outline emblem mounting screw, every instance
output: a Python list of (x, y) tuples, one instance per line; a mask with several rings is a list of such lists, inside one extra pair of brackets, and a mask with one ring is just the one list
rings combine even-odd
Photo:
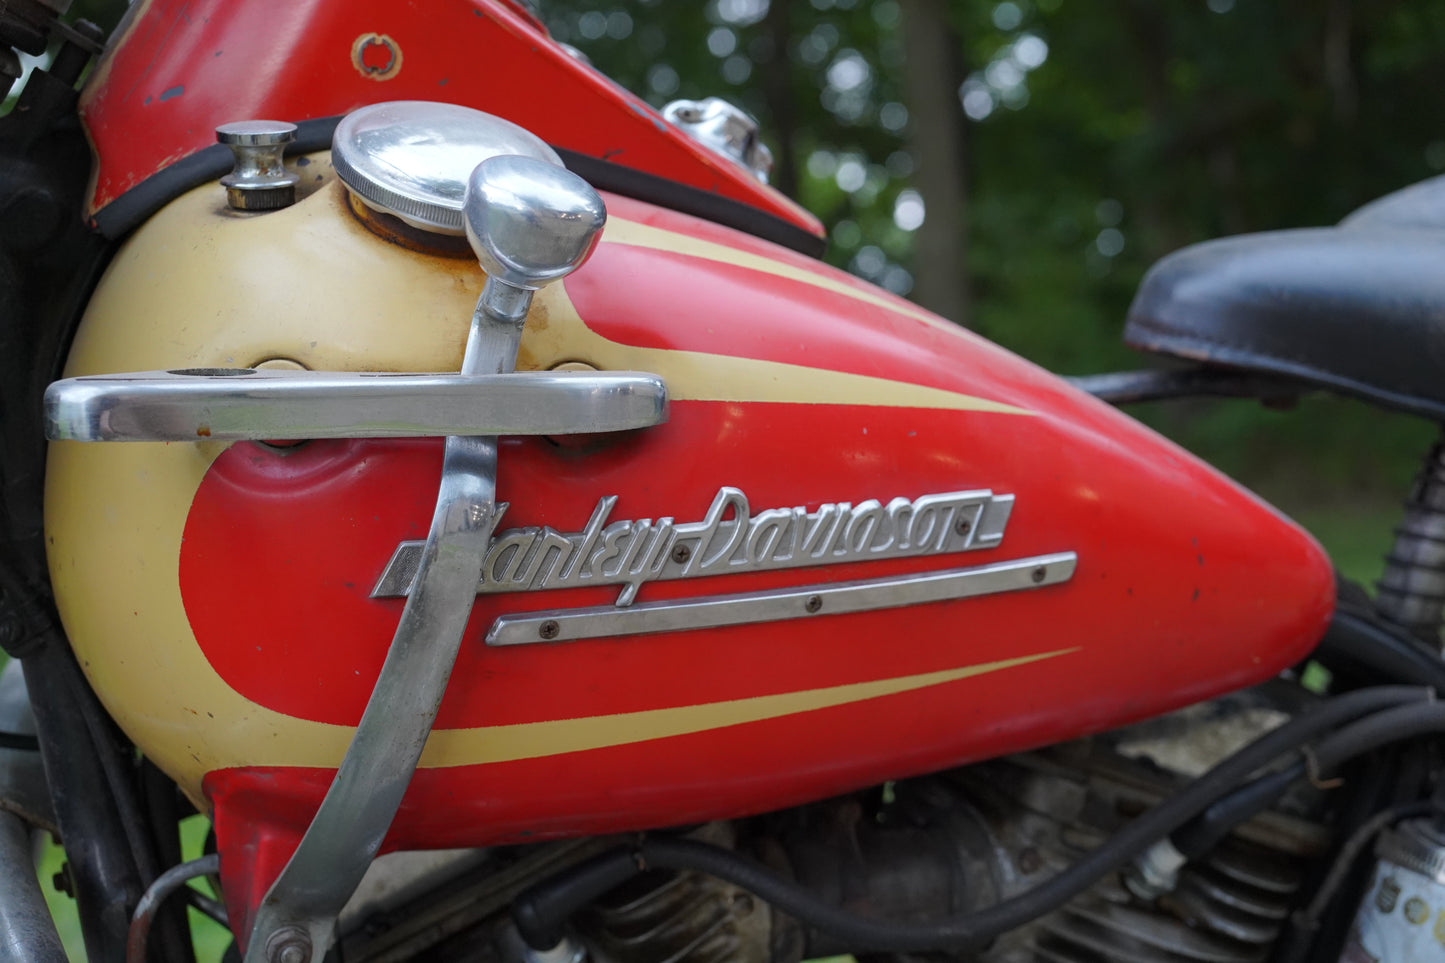
[(814, 595), (809, 597), (805, 603), (805, 610), (811, 614), (819, 612), (822, 608), (823, 602), (821, 596)]
[(538, 632), (540, 637), (545, 640), (552, 640), (557, 638), (560, 633), (560, 624), (555, 620), (546, 620), (539, 625)]
[(971, 521), (967, 518), (959, 518), (955, 525), (955, 531), (961, 536), (965, 536), (971, 531)]
[(671, 551), (671, 556), (673, 561), (680, 564), (687, 562), (691, 555), (691, 550), (687, 545), (681, 544), (676, 544)]
[(1032, 571), (1031, 578), (1034, 583), (1042, 583), (1046, 577), (1047, 574), (1047, 570), (1045, 566), (1039, 566)]

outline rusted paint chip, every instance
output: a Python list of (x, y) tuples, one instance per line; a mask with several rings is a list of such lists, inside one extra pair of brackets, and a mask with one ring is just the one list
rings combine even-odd
[(402, 66), (402, 53), (398, 44), (390, 37), (384, 34), (368, 33), (358, 36), (352, 46), (351, 57), (354, 67), (364, 76), (377, 81), (389, 80), (398, 74)]

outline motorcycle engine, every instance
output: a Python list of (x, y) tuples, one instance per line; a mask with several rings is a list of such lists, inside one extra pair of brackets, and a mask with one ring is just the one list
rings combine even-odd
[[(698, 827), (689, 836), (746, 853), (839, 906), (864, 916), (918, 921), (977, 910), (1032, 889), (1070, 865), (1218, 761), (1289, 717), (1298, 706), (1283, 705), (1252, 689), (1117, 731), (768, 815)], [(1306, 786), (1238, 828), (1208, 853), (1184, 865), (1166, 886), (1144, 882), (1132, 868), (1106, 875), (1068, 904), (1008, 933), (979, 955), (860, 955), (860, 962), (975, 959), (991, 963), (1240, 963), (1266, 959), (1297, 901), (1296, 895), (1312, 861), (1327, 850), (1332, 834), (1316, 818), (1321, 794)], [(601, 898), (574, 920), (587, 960), (599, 963), (791, 963), (850, 951), (790, 918), (738, 886), (702, 874), (650, 871)], [(507, 895), (616, 842), (613, 838), (526, 847), (478, 871), (476, 886), (449, 884), (450, 893), (365, 918), (343, 942), (347, 961), (385, 959), (424, 932), (457, 934), (427, 950), (428, 959), (531, 960), (503, 923)]]
[[(1239, 828), (1207, 854), (1182, 866), (1171, 889), (1154, 892), (1129, 871), (1108, 875), (1063, 908), (1005, 936), (981, 958), (996, 963), (1084, 963), (1106, 959), (1161, 963), (1227, 963), (1266, 960), (1293, 906), (1310, 859), (1327, 849), (1330, 832), (1304, 815), (1316, 801), (1311, 793), (1290, 799)], [(1001, 843), (1000, 868), (1017, 873), (1003, 885), (1005, 897), (1032, 887), (1069, 865), (1216, 761), (1284, 718), (1268, 709), (1240, 707), (1225, 700), (1196, 707), (1111, 738), (1086, 740), (966, 769), (955, 776)]]
[[(1288, 718), (1258, 694), (1243, 692), (1126, 729), (887, 787), (872, 797), (848, 797), (736, 826), (741, 846), (847, 909), (866, 915), (917, 920), (984, 907), (1037, 887), (1231, 752)], [(1097, 963), (1107, 959), (1139, 963), (1240, 963), (1266, 959), (1293, 905), (1309, 860), (1328, 848), (1329, 832), (1309, 817), (1319, 795), (1307, 789), (1242, 826), (1206, 855), (1183, 866), (1168, 892), (1153, 892), (1126, 872), (1109, 874), (1068, 905), (1002, 937), (977, 959), (989, 963)], [(583, 925), (595, 958), (613, 963), (714, 962), (793, 962), (848, 950), (779, 916), (736, 887), (691, 873), (658, 876), (592, 910)]]
[[(815, 888), (829, 886), (843, 906), (871, 915), (919, 919), (978, 909), (1030, 890), (1072, 864), (1221, 759), (1289, 717), (1256, 690), (1205, 703), (1124, 730), (971, 766), (938, 776), (898, 784), (876, 813), (850, 803), (836, 804), (830, 829), (785, 833), (781, 844), (799, 878)], [(1131, 869), (1107, 875), (1069, 904), (1003, 936), (977, 959), (994, 963), (1096, 963), (1107, 959), (1146, 963), (1224, 963), (1265, 960), (1289, 915), (1310, 860), (1327, 850), (1331, 833), (1309, 815), (1319, 809), (1319, 792), (1307, 788), (1240, 827), (1206, 855), (1181, 867), (1171, 887), (1149, 887)], [(844, 951), (814, 934), (806, 934), (807, 957)], [(860, 820), (850, 827), (836, 815), (852, 804)]]

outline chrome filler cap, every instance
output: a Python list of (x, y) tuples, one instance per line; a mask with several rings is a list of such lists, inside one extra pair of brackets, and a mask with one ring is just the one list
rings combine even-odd
[(773, 167), (773, 158), (769, 149), (761, 142), (759, 126), (756, 120), (740, 108), (721, 98), (711, 97), (700, 101), (680, 100), (672, 101), (662, 108), (663, 117), (689, 137), (714, 153), (746, 168), (760, 182), (767, 184)]
[(479, 162), (498, 155), (519, 155), (562, 167), (560, 158), (545, 142), (525, 129), (490, 114), (457, 105), (419, 101), (395, 101), (366, 106), (347, 115), (335, 129), (332, 161), (339, 177), (358, 199), (372, 208), (397, 217), (409, 225), (430, 232), (455, 236), (464, 235), (463, 205), (468, 179)]

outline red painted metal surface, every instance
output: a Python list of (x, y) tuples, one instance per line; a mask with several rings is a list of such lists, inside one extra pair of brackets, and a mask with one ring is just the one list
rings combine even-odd
[[(1310, 537), (1191, 456), (1041, 370), (959, 329), (929, 322), (870, 287), (871, 302), (802, 279), (651, 248), (606, 243), (565, 288), (592, 331), (620, 344), (717, 354), (924, 385), (1018, 406), (1031, 415), (877, 405), (675, 400), (668, 425), (575, 448), (537, 439), (503, 440), (498, 495), (512, 504), (503, 525), (579, 530), (602, 495), (619, 496), (612, 518), (701, 518), (721, 485), (742, 488), (754, 510), (986, 488), (1018, 498), (1001, 546), (986, 551), (646, 584), (642, 601), (921, 572), (1062, 551), (1079, 553), (1073, 580), (1048, 588), (878, 612), (635, 637), (488, 650), (480, 638), (496, 614), (611, 603), (615, 587), (479, 597), (437, 728), (515, 725), (714, 703), (907, 676), (1068, 649), (1068, 653), (989, 674), (843, 705), (603, 748), (417, 772), (387, 842), (392, 849), (459, 846), (680, 824), (755, 812), (1108, 728), (1268, 677), (1304, 655), (1320, 636), (1334, 602), (1331, 567)], [(571, 59), (510, 7), (496, 2), (239, 4), (150, 0), (132, 22), (87, 92), (87, 123), (101, 159), (93, 203), (101, 207), (163, 167), (212, 143), (215, 124), (241, 117), (324, 118), (379, 99), (441, 99), (500, 113), (555, 143), (740, 199), (812, 230), (817, 223), (784, 199), (690, 144), (641, 103)], [(439, 442), (316, 442), (286, 451), (236, 444), (214, 463), (191, 505), (180, 560), (181, 593), (200, 648), (223, 679), (251, 702), (304, 719), (354, 726), (376, 678), (403, 602), (368, 595), (397, 542), (425, 536), (441, 464)], [(332, 770), (257, 766), (214, 771), (206, 779), (237, 933), (291, 852), (330, 782)], [(609, 197), (612, 215), (689, 234), (857, 290), (866, 285), (754, 238), (632, 201)]]
[[(540, 438), (503, 440), (498, 497), (512, 503), (502, 527), (537, 525), (579, 531), (602, 495), (620, 496), (611, 518), (701, 518), (721, 484), (743, 489), (753, 510), (984, 488), (1018, 497), (1001, 546), (967, 553), (645, 584), (642, 601), (936, 570), (1072, 549), (1079, 567), (1066, 585), (889, 611), (636, 637), (488, 650), (481, 639), (496, 614), (612, 603), (616, 587), (479, 596), (437, 728), (511, 725), (718, 702), (911, 675), (1078, 647), (1066, 655), (916, 691), (714, 730), (547, 757), (418, 772), (386, 845), (394, 848), (461, 846), (682, 824), (763, 810), (1108, 728), (1267, 678), (1309, 652), (1333, 608), (1332, 569), (1314, 541), (1248, 493), (1127, 417), (967, 332), (822, 289), (815, 284), (661, 250), (608, 244), (565, 287), (587, 325), (613, 341), (796, 364), (942, 388), (1026, 408), (1030, 415), (887, 406), (675, 401), (669, 424), (587, 448), (560, 447)], [(237, 444), (216, 461), (194, 500), (186, 529), (179, 574), (188, 615), (207, 659), (246, 698), (281, 712), (329, 723), (356, 724), (380, 667), (403, 602), (367, 595), (398, 541), (425, 537), (440, 467), (439, 442), (320, 442), (286, 452)], [(257, 767), (213, 772), (207, 780), (228, 877), (257, 897), (284, 862), (329, 783), (332, 771)], [(760, 251), (769, 245), (682, 216), (608, 198), (614, 214)], [(253, 598), (267, 598), (264, 632), (245, 614)], [(838, 285), (862, 283), (811, 264)]]
[(271, 118), (295, 121), (339, 115), (371, 102), (409, 99), (442, 101), (475, 107), (519, 123), (555, 145), (627, 166), (747, 203), (820, 236), (823, 228), (811, 214), (735, 165), (711, 155), (662, 120), (650, 106), (567, 54), (533, 19), (501, 0), (437, 0), (405, 4), (379, 0), (290, 0), (283, 4), (238, 3), (227, 0), (144, 0), (138, 3), (85, 90), (81, 111), (97, 153), (98, 167), (90, 209), (92, 214), (160, 170), (215, 143), (214, 127), (238, 119)]

